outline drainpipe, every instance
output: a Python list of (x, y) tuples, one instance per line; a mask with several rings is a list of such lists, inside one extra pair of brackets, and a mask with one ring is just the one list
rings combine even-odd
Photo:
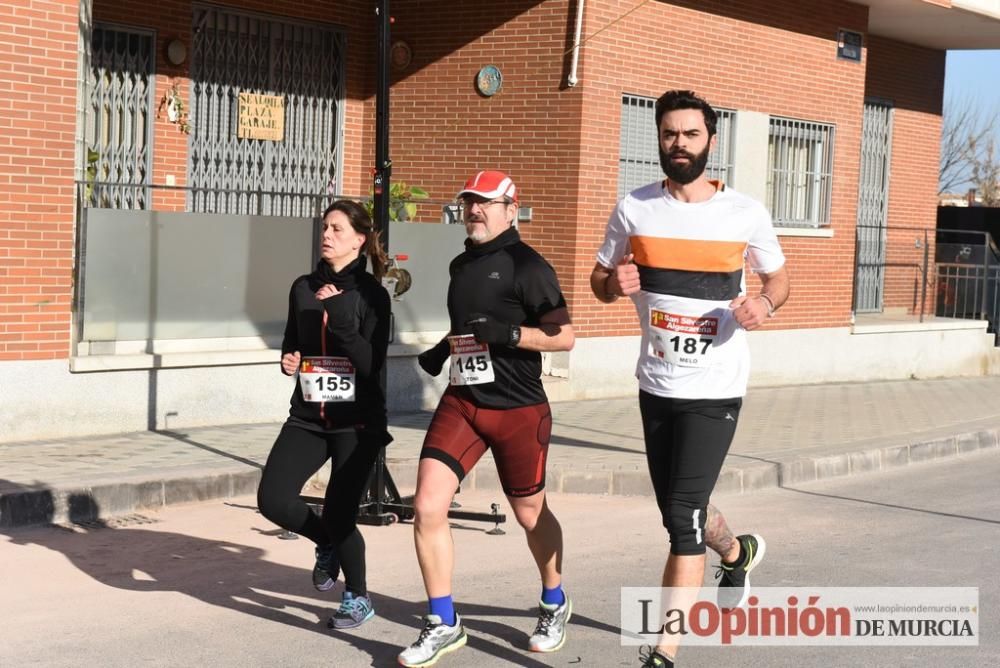
[(575, 28), (575, 32), (573, 46), (573, 52), (570, 71), (567, 80), (567, 86), (572, 87), (576, 86), (578, 82), (577, 71), (579, 58), (581, 35), (582, 31), (584, 8), (584, 0), (577, 0)]

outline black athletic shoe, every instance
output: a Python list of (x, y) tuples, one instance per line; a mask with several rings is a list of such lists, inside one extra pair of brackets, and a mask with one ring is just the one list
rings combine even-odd
[(660, 653), (654, 647), (647, 650), (640, 649), (639, 659), (643, 661), (640, 668), (674, 668), (674, 662)]
[(742, 535), (737, 537), (743, 548), (744, 556), (743, 563), (736, 565), (728, 565), (724, 562), (718, 564), (716, 575), (719, 580), (717, 599), (718, 606), (724, 610), (743, 607), (748, 601), (750, 589), (750, 581), (749, 574), (763, 559), (766, 549), (766, 543), (760, 535)]
[(315, 549), (316, 561), (312, 573), (313, 586), (320, 591), (328, 591), (334, 587), (340, 571), (339, 560), (332, 545), (328, 546), (317, 546)]

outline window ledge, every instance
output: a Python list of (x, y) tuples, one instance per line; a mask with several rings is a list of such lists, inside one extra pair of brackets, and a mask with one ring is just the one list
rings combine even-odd
[[(154, 353), (144, 352), (141, 347), (146, 347), (146, 342), (116, 342), (110, 346), (115, 352), (107, 351), (85, 354), (97, 346), (83, 343), (79, 344), (78, 354), (70, 357), (69, 362), (70, 371), (76, 373), (127, 370), (143, 370), (171, 368), (276, 364), (281, 360), (280, 341), (256, 337), (239, 337), (230, 339), (154, 341)], [(446, 331), (435, 332), (403, 333), (388, 348), (388, 357), (413, 357), (435, 345), (446, 335)]]
[(798, 237), (831, 238), (835, 235), (832, 228), (828, 227), (821, 227), (817, 228), (809, 227), (786, 227), (774, 226), (777, 236)]
[(251, 350), (194, 352), (179, 352), (152, 354), (121, 354), (74, 356), (69, 359), (70, 371), (76, 373), (125, 370), (141, 370), (192, 367), (225, 366), (259, 364), (277, 364), (280, 360), (280, 350), (271, 349)]
[(922, 323), (917, 316), (897, 317), (857, 316), (857, 320), (851, 327), (852, 334), (878, 334), (926, 331), (979, 330), (986, 332), (988, 327), (988, 322), (984, 320), (961, 319), (926, 316)]

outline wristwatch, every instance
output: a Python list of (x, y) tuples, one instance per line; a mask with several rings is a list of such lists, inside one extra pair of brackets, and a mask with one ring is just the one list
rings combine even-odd
[(510, 330), (509, 341), (508, 346), (513, 348), (517, 347), (521, 339), (521, 327), (517, 325), (511, 325)]

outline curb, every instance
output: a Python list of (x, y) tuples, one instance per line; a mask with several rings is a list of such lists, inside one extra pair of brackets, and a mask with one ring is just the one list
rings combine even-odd
[[(52, 489), (38, 486), (0, 491), (0, 528), (21, 527), (53, 523), (80, 523), (117, 517), (145, 510), (156, 510), (170, 505), (255, 494), (261, 477), (260, 469), (248, 467), (240, 470), (228, 470), (163, 480), (122, 481), (61, 489)], [(777, 461), (764, 460), (739, 466), (724, 466), (715, 489), (715, 495), (735, 495), (810, 483), (822, 480), (892, 470), (913, 464), (937, 461), (990, 450), (1000, 450), (1000, 427), (926, 441), (880, 447), (836, 454)], [(616, 469), (570, 469), (556, 466), (547, 471), (546, 489), (553, 492), (634, 496), (652, 496), (653, 491), (646, 468)], [(386, 463), (398, 488), (406, 490), (415, 488), (418, 461), (411, 459), (389, 459)], [(502, 492), (495, 469), (488, 467), (476, 468), (462, 483), (462, 487), (469, 490)]]
[(157, 510), (170, 505), (255, 494), (262, 474), (258, 468), (240, 471), (227, 471), (211, 474), (163, 480), (149, 480), (130, 482), (118, 482), (60, 489), (52, 489), (40, 487), (0, 492), (0, 528), (19, 527), (47, 524), (80, 523), (112, 518), (144, 510)]

